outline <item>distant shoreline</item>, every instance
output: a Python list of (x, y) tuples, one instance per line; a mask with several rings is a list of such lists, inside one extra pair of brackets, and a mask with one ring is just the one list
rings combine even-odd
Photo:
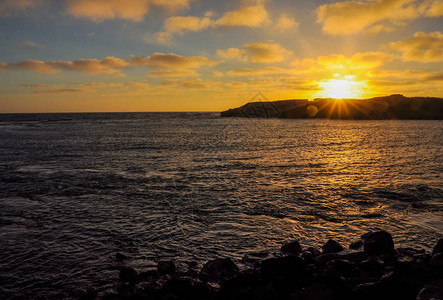
[(402, 95), (397, 94), (384, 97), (377, 97), (366, 99), (341, 99), (321, 98), (310, 101), (306, 99), (297, 99), (262, 102), (251, 102), (237, 108), (227, 110), (220, 113), (220, 117), (270, 118), (295, 119), (308, 119), (312, 118), (331, 119), (358, 120), (390, 120), (394, 119), (405, 120), (443, 120), (443, 98), (427, 97), (405, 97)]

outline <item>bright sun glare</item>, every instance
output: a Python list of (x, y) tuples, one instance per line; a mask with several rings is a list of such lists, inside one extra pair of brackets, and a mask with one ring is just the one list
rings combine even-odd
[(320, 84), (323, 90), (322, 95), (323, 97), (340, 99), (347, 98), (359, 98), (363, 97), (364, 92), (363, 90), (364, 86), (364, 82), (355, 81), (352, 76), (346, 76), (345, 79), (331, 79), (327, 80)]

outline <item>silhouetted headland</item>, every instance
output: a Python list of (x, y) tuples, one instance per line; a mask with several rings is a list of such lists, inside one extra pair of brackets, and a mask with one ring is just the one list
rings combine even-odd
[(397, 94), (384, 97), (377, 97), (366, 99), (343, 99), (321, 98), (312, 100), (302, 99), (283, 100), (268, 102), (250, 102), (240, 107), (221, 112), (221, 117), (240, 117), (263, 118), (277, 118), (294, 119), (319, 118), (361, 120), (405, 119), (410, 119), (439, 120), (443, 119), (443, 98), (421, 97), (405, 97), (402, 95)]
[[(422, 249), (406, 248), (395, 248), (393, 239), (390, 233), (382, 230), (364, 234), (347, 249), (334, 240), (327, 241), (320, 250), (313, 247), (304, 248), (296, 239), (281, 246), (280, 251), (251, 253), (244, 256), (240, 266), (228, 257), (214, 259), (205, 263), (201, 269), (197, 271), (197, 263), (190, 263), (187, 270), (180, 270), (172, 260), (158, 261), (157, 266), (147, 270), (137, 270), (128, 266), (121, 266), (119, 273), (119, 281), (114, 288), (100, 295), (94, 290), (85, 291), (81, 299), (95, 299), (97, 296), (102, 299), (171, 299), (196, 300), (267, 299), (271, 300), (290, 299), (372, 299), (440, 299), (443, 292), (443, 238), (437, 242), (431, 254)], [(131, 259), (125, 255), (117, 253), (116, 258), (120, 263)]]

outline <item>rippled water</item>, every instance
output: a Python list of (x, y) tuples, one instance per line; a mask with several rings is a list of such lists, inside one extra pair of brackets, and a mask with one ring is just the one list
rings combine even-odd
[(239, 259), (246, 253), (277, 248), (285, 241), (297, 238), (302, 244), (319, 246), (331, 237), (346, 245), (364, 232), (380, 228), (392, 232), (397, 246), (411, 246), (429, 249), (443, 233), (443, 121), (375, 121), (224, 119), (215, 114), (133, 114), (118, 114), (1, 115), (0, 121), (0, 297), (48, 295), (69, 296), (77, 289), (88, 285), (103, 289), (112, 284), (122, 263), (115, 261), (115, 252), (124, 251), (132, 258), (124, 263), (142, 270), (160, 259), (174, 258), (183, 266), (190, 261), (202, 262), (216, 257), (229, 256)]

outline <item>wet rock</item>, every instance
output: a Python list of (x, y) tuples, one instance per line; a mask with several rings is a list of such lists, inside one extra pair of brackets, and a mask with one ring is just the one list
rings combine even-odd
[(331, 239), (332, 240), (328, 240), (328, 242), (322, 246), (322, 252), (323, 254), (336, 253), (341, 251), (345, 249), (337, 242)]
[(229, 258), (225, 258), (221, 259), (217, 259), (209, 261), (204, 265), (200, 273), (200, 275), (203, 279), (208, 280), (219, 281), (228, 279), (238, 274), (239, 270), (236, 264)]
[(327, 254), (322, 254), (318, 256), (315, 258), (315, 262), (318, 264), (322, 264), (326, 263), (331, 260), (336, 259), (340, 257), (337, 253), (331, 253)]
[(131, 267), (124, 267), (120, 270), (119, 277), (120, 281), (127, 282), (134, 282), (137, 280), (138, 276), (138, 274), (136, 270)]
[(311, 299), (320, 300), (332, 300), (337, 299), (334, 291), (328, 287), (324, 285), (317, 283), (315, 283), (307, 287), (300, 289), (294, 293), (290, 295), (289, 299), (292, 300), (313, 300)]
[(124, 297), (121, 295), (115, 292), (111, 292), (107, 293), (100, 298), (102, 300), (124, 300)]
[(278, 277), (285, 278), (300, 278), (304, 275), (303, 263), (303, 259), (299, 257), (293, 256), (287, 256), (289, 257), (271, 258), (263, 261), (261, 265), (260, 273), (263, 280), (268, 281), (274, 279)]
[(363, 246), (363, 242), (360, 240), (355, 242), (354, 242), (349, 245), (349, 248), (353, 250), (357, 250), (361, 248)]
[(157, 270), (160, 275), (169, 274), (174, 274), (176, 270), (175, 262), (171, 260), (169, 261), (159, 261), (157, 265)]
[(431, 282), (424, 287), (423, 288), (419, 293), (416, 298), (416, 300), (439, 300), (443, 299), (443, 279), (442, 279)]
[(404, 256), (413, 257), (414, 257), (417, 255), (424, 254), (425, 252), (425, 250), (423, 249), (416, 249), (408, 247), (404, 248), (398, 248), (396, 249), (398, 253)]
[(311, 252), (309, 251), (303, 251), (300, 255), (301, 258), (303, 258), (306, 264), (311, 264), (315, 262), (315, 258)]
[(140, 279), (145, 280), (150, 279), (148, 278), (156, 277), (158, 274), (157, 270), (153, 269), (148, 270), (143, 272), (140, 272), (139, 277)]
[(127, 255), (120, 252), (117, 252), (115, 258), (116, 256), (117, 261), (122, 261), (128, 259), (128, 256)]
[(348, 260), (352, 262), (360, 262), (368, 258), (367, 254), (361, 251), (362, 252), (356, 252), (345, 254), (339, 256), (341, 259)]
[(439, 253), (443, 253), (443, 238), (440, 238), (433, 250), (432, 255), (435, 255)]
[(354, 265), (350, 262), (346, 260), (339, 259), (335, 260), (329, 261), (327, 265), (328, 269), (332, 270), (338, 273), (342, 276), (346, 278), (349, 278), (352, 274), (354, 267)]
[(297, 255), (302, 252), (302, 248), (300, 244), (296, 239), (295, 241), (288, 243), (284, 244), (281, 248), (281, 250), (284, 254), (285, 253), (293, 255)]
[(313, 247), (309, 247), (305, 250), (311, 252), (314, 257), (316, 257), (320, 255), (321, 255), (320, 249), (319, 251), (317, 248)]
[(177, 297), (179, 298), (177, 299), (194, 299), (193, 294), (193, 286), (191, 281), (187, 279), (172, 278), (164, 285), (162, 289), (162, 293), (165, 295), (173, 295)]
[(430, 263), (431, 266), (439, 267), (443, 267), (443, 253), (440, 253), (433, 255), (431, 260)]
[(223, 283), (221, 287), (220, 293), (229, 299), (234, 298), (239, 298), (240, 295), (251, 293), (251, 291), (258, 287), (260, 283), (259, 278), (257, 274), (253, 274), (245, 273), (246, 274), (241, 274), (230, 279)]
[(394, 248), (394, 243), (391, 234), (383, 230), (382, 231), (372, 232), (367, 233), (362, 236), (363, 245), (364, 249), (364, 252), (370, 255), (379, 255), (384, 254), (389, 255), (393, 254)]
[(359, 264), (359, 267), (368, 273), (372, 273), (381, 272), (381, 271), (383, 267), (382, 262), (379, 261), (375, 259), (369, 259), (364, 261)]

